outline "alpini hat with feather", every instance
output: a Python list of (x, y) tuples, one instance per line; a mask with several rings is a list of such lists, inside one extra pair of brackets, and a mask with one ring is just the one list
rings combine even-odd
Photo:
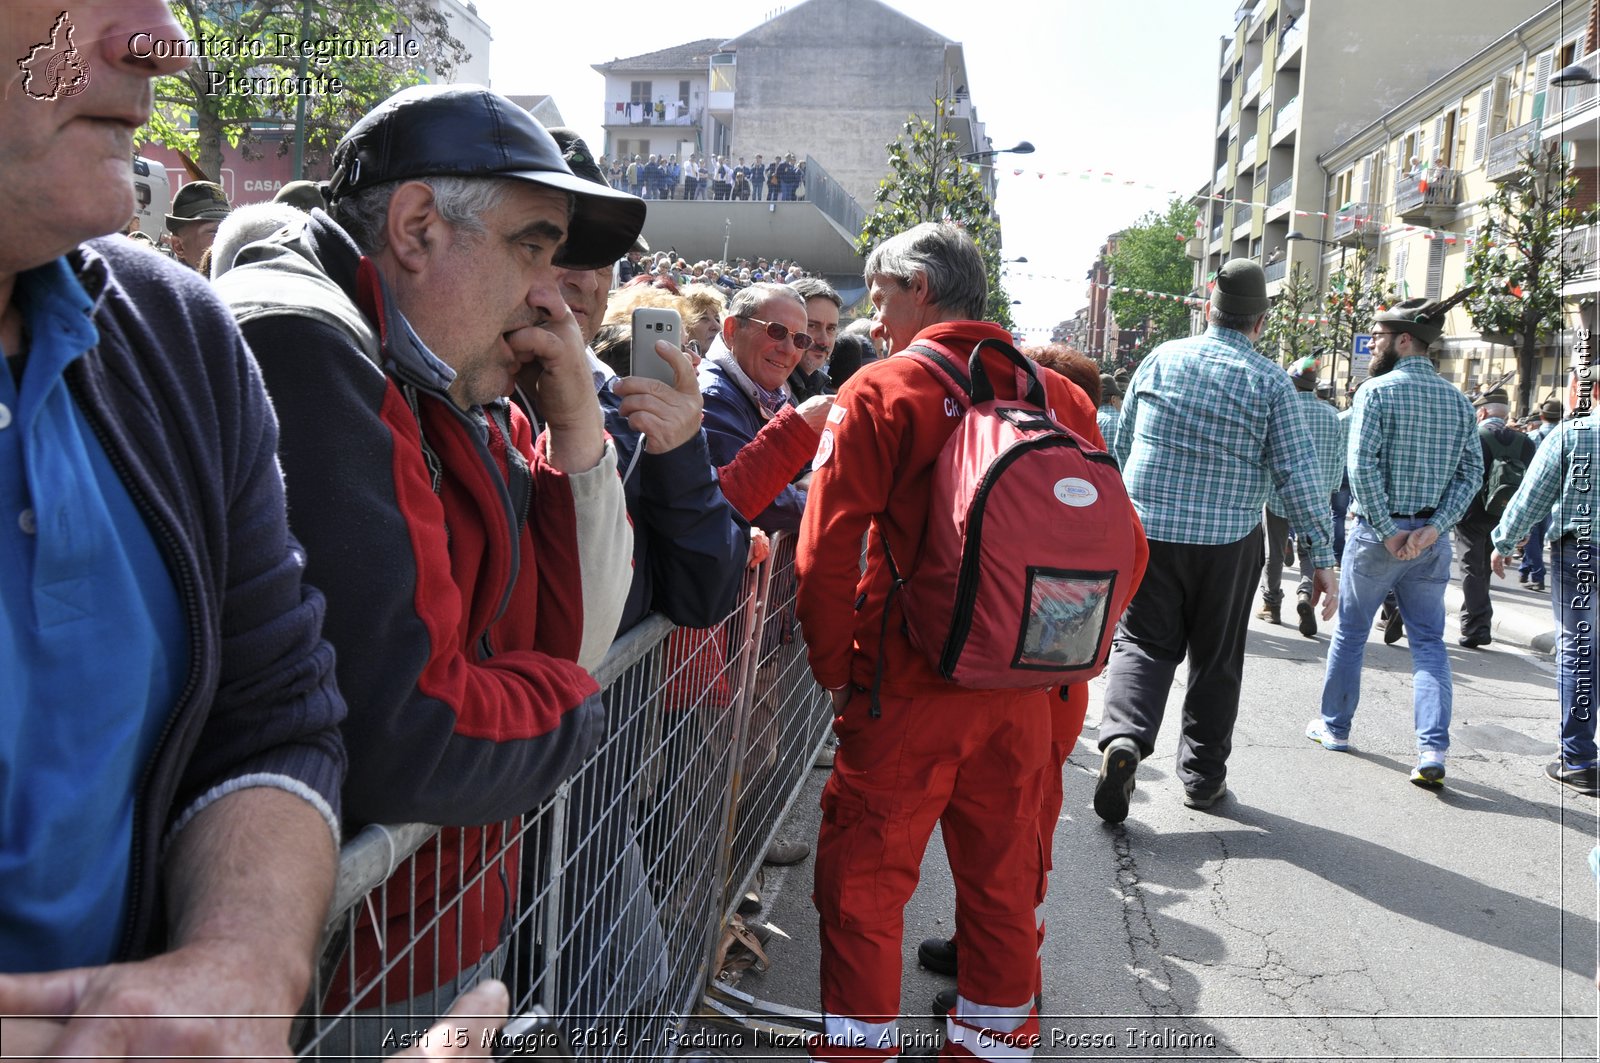
[(1408, 333), (1424, 344), (1431, 344), (1442, 335), (1448, 311), (1469, 296), (1475, 289), (1470, 285), (1445, 300), (1435, 300), (1419, 297), (1404, 300), (1374, 316), (1374, 325), (1385, 325), (1393, 331)]

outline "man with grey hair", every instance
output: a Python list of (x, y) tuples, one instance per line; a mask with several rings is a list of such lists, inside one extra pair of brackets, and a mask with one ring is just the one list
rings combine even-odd
[(833, 390), (824, 366), (829, 361), (838, 333), (842, 299), (832, 285), (819, 278), (804, 277), (789, 284), (805, 301), (808, 333), (812, 339), (812, 345), (802, 353), (800, 362), (787, 380), (797, 402), (803, 402), (810, 398)]
[[(798, 608), (814, 676), (832, 695), (839, 748), (823, 795), (814, 894), (821, 931), (823, 1036), (810, 1050), (814, 1059), (831, 1061), (887, 1059), (897, 1050), (904, 906), (915, 888), (925, 846), (938, 822), (954, 874), (961, 958), (955, 1002), (941, 1006), (951, 1055), (995, 1059), (1027, 1059), (1038, 1036), (1038, 902), (1043, 893), (1047, 847), (1035, 818), (1045, 805), (1052, 750), (1054, 690), (971, 690), (946, 681), (905, 635), (903, 603), (889, 593), (896, 575), (886, 552), (914, 569), (928, 520), (935, 461), (962, 418), (959, 405), (917, 358), (898, 355), (863, 367), (843, 386), (817, 450), (814, 496), (800, 528)], [(988, 291), (983, 259), (970, 237), (953, 225), (928, 223), (884, 241), (869, 256), (865, 274), (875, 315), (874, 334), (887, 337), (896, 352), (923, 346), (964, 365), (980, 342), (1010, 343), (1010, 333), (983, 319)], [(1043, 373), (1047, 399), (1062, 423), (1093, 431), (1094, 410), (1087, 396), (1063, 377)], [(1000, 349), (985, 349), (982, 361), (991, 380), (1012, 381), (1015, 369)]]
[(1491, 534), (1516, 487), (1531, 464), (1537, 447), (1529, 436), (1507, 426), (1510, 399), (1505, 390), (1497, 387), (1475, 401), (1479, 440), (1482, 447), (1484, 482), (1455, 528), (1456, 552), (1460, 567), (1463, 598), (1461, 609), (1459, 645), (1475, 649), (1492, 643), (1493, 610), (1490, 592)]
[(1303, 445), (1310, 432), (1294, 387), (1280, 367), (1253, 349), (1265, 327), (1269, 302), (1261, 266), (1250, 260), (1230, 260), (1219, 270), (1211, 293), (1206, 334), (1164, 343), (1140, 363), (1125, 392), (1114, 451), (1151, 547), (1147, 575), (1119, 624), (1110, 660), (1099, 742), (1103, 757), (1094, 797), (1095, 813), (1111, 824), (1126, 819), (1138, 763), (1152, 753), (1177, 667), (1188, 656), (1189, 664), (1176, 771), (1187, 807), (1210, 808), (1226, 791), (1226, 769), (1239, 702), (1249, 609), (1264, 560), (1259, 523), (1270, 488), (1276, 487), (1292, 529), (1305, 536), (1314, 567), (1311, 604), (1327, 594), (1324, 619), (1332, 615), (1334, 583), (1329, 506), (1314, 455)]
[[(429, 86), (403, 89), (355, 124), (334, 152), (330, 216), (319, 211), (239, 251), (215, 284), (242, 324), (283, 424), (281, 452), (293, 529), (306, 547), (308, 570), (330, 599), (325, 633), (336, 649), (339, 684), (352, 695), (344, 734), (352, 756), (344, 803), (348, 824), (423, 822), (467, 827), (443, 833), (420, 858), (438, 873), (398, 883), (385, 905), (387, 921), (354, 934), (354, 961), (361, 977), (372, 977), (439, 904), (472, 882), (473, 902), (451, 917), (454, 948), (424, 937), (416, 956), (439, 954), (430, 971), (397, 968), (382, 987), (384, 1006), (425, 1017), (441, 1014), (457, 988), (494, 960), (506, 911), (516, 904), (520, 866), (499, 822), (531, 810), (579, 765), (596, 741), (604, 713), (591, 675), (615, 633), (629, 582), (631, 545), (613, 447), (604, 432), (580, 330), (559, 289), (562, 269), (608, 266), (632, 247), (646, 212), (639, 199), (576, 177), (549, 134), (521, 108), (480, 86)], [(506, 399), (517, 385), (532, 397), (546, 428), (535, 441), (527, 417)], [(371, 1052), (385, 1024), (375, 1020), (356, 1029), (356, 1050)]]
[(760, 435), (772, 481), (771, 491), (763, 491), (763, 507), (751, 523), (769, 532), (797, 530), (806, 504), (806, 474), (832, 400), (819, 395), (794, 406), (787, 380), (813, 342), (807, 330), (807, 305), (792, 287), (762, 282), (735, 291), (720, 330), (698, 369), (704, 405), (704, 425), (713, 466), (722, 467)]

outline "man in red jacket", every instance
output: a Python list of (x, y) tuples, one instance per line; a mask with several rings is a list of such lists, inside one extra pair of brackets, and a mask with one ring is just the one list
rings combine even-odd
[[(911, 358), (891, 358), (863, 367), (842, 389), (820, 444), (800, 537), (798, 614), (806, 632), (813, 673), (834, 699), (839, 750), (822, 799), (814, 894), (821, 925), (823, 1036), (811, 1049), (814, 1059), (835, 1061), (886, 1058), (897, 1053), (903, 907), (914, 890), (927, 840), (940, 821), (956, 885), (961, 947), (957, 1004), (947, 1020), (945, 1058), (1019, 1059), (1029, 1057), (1038, 1032), (1036, 909), (1046, 886), (1038, 817), (1051, 788), (1054, 690), (976, 691), (946, 682), (904, 635), (897, 602), (884, 617), (889, 581), (881, 535), (906, 571), (915, 571), (921, 554), (934, 463), (961, 413), (932, 374)], [(911, 229), (874, 249), (865, 272), (880, 334), (899, 352), (914, 343), (940, 346), (961, 359), (982, 339), (1011, 340), (1002, 328), (982, 321), (988, 286), (981, 256), (969, 237), (953, 226), (929, 223)], [(1047, 399), (1058, 422), (1094, 426), (1095, 409), (1086, 396), (1065, 378), (1045, 373)], [(875, 716), (868, 692), (881, 653), (884, 673)], [(1010, 379), (1010, 365), (995, 355), (994, 379)], [(860, 574), (860, 545), (869, 528), (865, 575)]]

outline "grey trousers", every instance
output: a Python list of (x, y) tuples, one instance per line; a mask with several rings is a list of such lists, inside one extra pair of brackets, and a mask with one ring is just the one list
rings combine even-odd
[[(1264, 520), (1266, 540), (1265, 577), (1262, 594), (1264, 602), (1281, 602), (1283, 598), (1281, 584), (1284, 565), (1282, 553), (1289, 527), (1287, 518), (1273, 513), (1269, 509), (1264, 511)], [(1295, 539), (1300, 578), (1295, 594), (1310, 594), (1313, 589), (1312, 573), (1313, 569), (1304, 535)]]
[(1185, 789), (1210, 788), (1224, 779), (1239, 702), (1245, 641), (1253, 592), (1263, 566), (1262, 535), (1258, 526), (1241, 540), (1220, 546), (1149, 541), (1150, 557), (1145, 577), (1117, 628), (1108, 667), (1108, 683), (1099, 740), (1101, 750), (1111, 739), (1127, 736), (1137, 741), (1143, 758), (1152, 753), (1176, 670), (1187, 654), (1189, 668), (1176, 770)]
[(1456, 555), (1460, 566), (1463, 604), (1460, 614), (1461, 635), (1467, 639), (1490, 639), (1493, 612), (1490, 597), (1490, 558), (1492, 545), (1490, 535), (1496, 521), (1475, 519), (1470, 514), (1455, 526)]

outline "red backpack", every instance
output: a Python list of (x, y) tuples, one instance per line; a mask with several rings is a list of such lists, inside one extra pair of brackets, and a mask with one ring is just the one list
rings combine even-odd
[[(900, 592), (908, 637), (945, 678), (961, 686), (981, 689), (1042, 687), (1084, 682), (1104, 669), (1116, 623), (1131, 598), (1137, 535), (1132, 508), (1115, 460), (1051, 418), (1037, 365), (1003, 342), (985, 339), (973, 350), (966, 375), (941, 352), (919, 345), (906, 350), (938, 379), (962, 409), (962, 418), (935, 461), (923, 555), (916, 571), (902, 578), (880, 529), (891, 579), (890, 600)], [(998, 399), (980, 358), (985, 347), (1000, 351), (1017, 366), (1017, 399)], [(873, 704), (882, 669), (881, 652)]]

